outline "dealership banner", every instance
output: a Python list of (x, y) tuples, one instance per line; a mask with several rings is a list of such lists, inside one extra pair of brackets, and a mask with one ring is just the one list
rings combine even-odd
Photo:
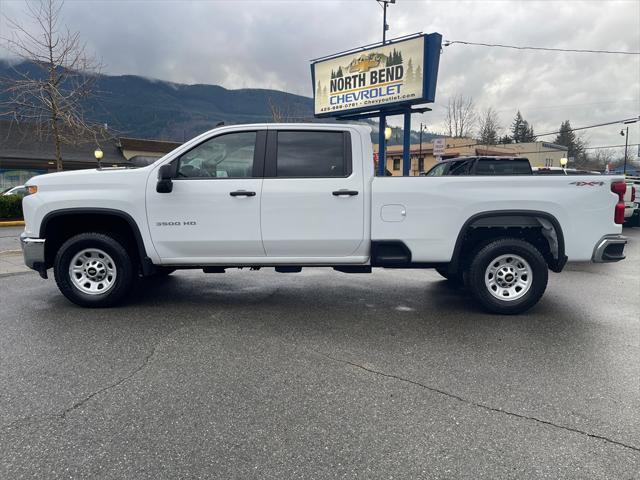
[(440, 34), (423, 35), (378, 46), (315, 62), (311, 66), (314, 85), (315, 116), (338, 116), (350, 113), (378, 110), (401, 104), (414, 104), (434, 101), (441, 40)]

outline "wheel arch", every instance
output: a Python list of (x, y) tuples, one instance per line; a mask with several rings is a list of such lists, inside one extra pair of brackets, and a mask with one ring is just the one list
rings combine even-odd
[(547, 259), (550, 270), (557, 272), (562, 271), (567, 260), (565, 252), (565, 242), (562, 227), (555, 216), (547, 212), (532, 210), (497, 210), (478, 213), (473, 215), (465, 221), (457, 237), (451, 261), (449, 265), (450, 270), (457, 270), (462, 262), (465, 243), (473, 231), (480, 228), (495, 229), (504, 229), (504, 235), (497, 235), (494, 237), (509, 236), (509, 228), (540, 228), (549, 248), (550, 255)]
[[(153, 271), (153, 264), (148, 256), (140, 230), (136, 222), (130, 214), (121, 210), (105, 208), (89, 207), (80, 207), (55, 210), (46, 214), (40, 225), (39, 238), (54, 240), (45, 242), (45, 253), (48, 246), (50, 251), (60, 246), (61, 242), (49, 229), (55, 226), (67, 226), (67, 231), (57, 236), (61, 239), (68, 238), (74, 234), (89, 231), (99, 231), (106, 232), (111, 231), (114, 227), (119, 228), (122, 234), (122, 227), (127, 228), (124, 232), (132, 240), (143, 274), (147, 275)], [(86, 228), (72, 224), (75, 222), (85, 222)], [(47, 264), (49, 264), (52, 256), (48, 255)], [(70, 223), (73, 227), (69, 228)]]

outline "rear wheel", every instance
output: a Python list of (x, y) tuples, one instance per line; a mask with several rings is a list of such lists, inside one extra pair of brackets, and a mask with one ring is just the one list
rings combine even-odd
[(548, 279), (548, 268), (545, 260), (540, 252), (531, 244), (525, 241), (518, 239), (507, 238), (494, 241), (479, 250), (473, 258), (469, 270), (469, 286), (474, 296), (484, 308), (494, 313), (503, 314), (516, 314), (524, 312), (537, 303), (545, 291)]
[(62, 245), (57, 253), (54, 263), (54, 275), (59, 289), (69, 300), (78, 305), (88, 307), (107, 307), (115, 305), (121, 301), (130, 290), (134, 279), (134, 273), (133, 262), (127, 251), (119, 241), (109, 235), (91, 232), (80, 234), (70, 238)]

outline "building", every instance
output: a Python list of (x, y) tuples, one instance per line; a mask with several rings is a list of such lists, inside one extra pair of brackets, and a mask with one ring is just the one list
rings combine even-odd
[[(445, 153), (441, 159), (455, 158), (461, 156), (522, 156), (528, 158), (532, 166), (560, 166), (560, 159), (567, 156), (568, 149), (566, 147), (546, 142), (537, 142), (513, 144), (485, 145), (478, 144), (476, 140), (469, 138), (447, 138)], [(428, 171), (437, 161), (433, 153), (433, 143), (423, 143), (422, 147), (418, 144), (411, 144), (410, 149), (410, 156), (411, 160), (410, 175), (415, 176), (421, 172)], [(402, 176), (403, 149), (402, 145), (387, 146), (386, 153), (386, 168), (394, 176)], [(374, 150), (377, 159), (378, 145), (374, 143)]]
[(182, 144), (177, 142), (141, 139), (122, 137), (118, 137), (118, 146), (123, 156), (129, 161), (136, 163), (150, 163), (170, 152)]
[[(0, 121), (0, 192), (14, 186), (23, 184), (34, 175), (56, 172), (56, 160), (54, 144), (50, 136), (39, 134), (34, 124)], [(162, 141), (112, 137), (107, 139), (79, 138), (75, 144), (65, 144), (61, 146), (64, 170), (72, 170), (96, 168), (98, 163), (94, 156), (94, 152), (98, 147), (103, 151), (102, 166), (118, 166), (145, 165), (176, 148), (181, 143)]]

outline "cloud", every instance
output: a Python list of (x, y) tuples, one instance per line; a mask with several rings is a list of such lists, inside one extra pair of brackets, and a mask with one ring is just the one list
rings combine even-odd
[[(311, 95), (309, 59), (380, 40), (382, 10), (374, 0), (234, 1), (67, 1), (63, 11), (63, 23), (80, 32), (90, 48), (104, 61), (106, 74), (134, 74), (181, 83), (219, 84), (228, 88), (274, 88), (305, 95)], [(499, 113), (503, 126), (507, 127), (518, 108), (538, 132), (555, 131), (563, 120), (570, 119), (574, 127), (639, 115), (640, 107), (640, 57), (609, 55), (520, 51), (455, 44), (443, 49), (434, 111), (413, 118), (415, 123), (422, 121), (437, 131), (442, 121), (447, 98), (457, 92), (473, 97), (480, 110), (491, 106)], [(441, 32), (445, 39), (523, 45), (640, 51), (640, 1), (464, 1), (422, 1), (400, 0), (389, 8), (390, 37), (416, 32)], [(593, 146), (621, 143), (618, 126), (588, 131), (587, 137)], [(20, 21), (24, 20), (22, 1), (1, 0), (0, 13)], [(640, 124), (634, 125), (630, 143), (640, 142)], [(0, 20), (0, 37), (10, 31), (6, 21)]]

